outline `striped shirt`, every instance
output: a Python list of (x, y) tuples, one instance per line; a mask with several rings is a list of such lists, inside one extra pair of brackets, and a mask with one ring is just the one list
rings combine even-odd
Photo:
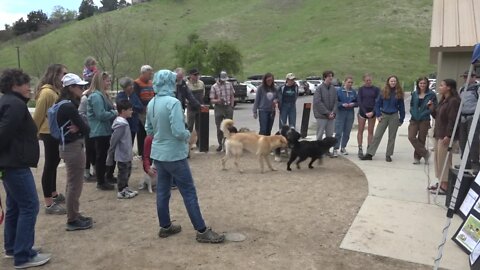
[(223, 103), (224, 104), (220, 103), (221, 105), (226, 105), (233, 106), (234, 98), (235, 91), (233, 85), (229, 82), (228, 81), (223, 83), (218, 82), (214, 84), (211, 88), (210, 95), (210, 99), (219, 99), (223, 101)]

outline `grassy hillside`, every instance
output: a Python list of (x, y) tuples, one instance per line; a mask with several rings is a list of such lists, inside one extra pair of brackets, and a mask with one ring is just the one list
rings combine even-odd
[[(119, 75), (137, 76), (138, 67), (146, 61), (154, 65), (155, 69), (175, 67), (174, 46), (176, 42), (185, 42), (188, 34), (195, 32), (202, 38), (210, 40), (227, 39), (236, 43), (244, 56), (243, 73), (236, 76), (243, 78), (249, 75), (270, 71), (280, 77), (289, 72), (294, 72), (300, 77), (317, 74), (326, 69), (333, 69), (338, 75), (353, 74), (359, 83), (361, 73), (370, 72), (376, 76), (376, 81), (382, 81), (390, 74), (396, 74), (404, 81), (410, 81), (419, 76), (434, 72), (434, 67), (429, 64), (428, 57), (431, 16), (431, 0), (406, 1), (382, 0), (231, 0), (227, 1), (211, 0), (152, 0), (154, 1), (69, 24), (33, 41), (27, 42), (13, 41), (0, 45), (0, 68), (15, 67), (17, 63), (15, 46), (20, 45), (23, 67), (36, 76), (46, 62), (60, 62), (66, 64), (71, 71), (80, 72), (85, 53), (79, 50), (77, 44), (82, 42), (81, 32), (88, 28), (99, 17), (106, 16), (125, 27), (130, 37), (126, 43), (128, 49), (122, 54)], [(145, 54), (141, 48), (145, 46), (141, 37), (147, 37), (151, 44), (159, 44), (157, 51)]]

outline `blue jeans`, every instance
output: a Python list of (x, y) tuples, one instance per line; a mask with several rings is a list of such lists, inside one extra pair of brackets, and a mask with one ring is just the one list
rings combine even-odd
[(186, 209), (195, 230), (199, 231), (206, 228), (200, 209), (193, 179), (187, 159), (169, 162), (153, 160), (157, 170), (157, 210), (160, 226), (164, 228), (170, 226), (171, 222), (169, 210), (169, 203), (171, 195), (171, 179), (173, 178), (183, 198)]
[(6, 193), (6, 210), (4, 232), (4, 246), (6, 254), (14, 254), (14, 264), (19, 266), (38, 254), (31, 249), (34, 244), (36, 219), (39, 211), (39, 201), (33, 176), (30, 168), (13, 168), (11, 169), (5, 169), (5, 173), (3, 179), (3, 183)]
[(338, 110), (336, 117), (335, 128), (335, 137), (337, 140), (337, 142), (334, 148), (334, 149), (345, 148), (348, 142), (350, 137), (350, 133), (353, 125), (354, 119), (354, 111), (352, 110), (346, 111), (342, 110)]
[(273, 111), (259, 111), (258, 117), (260, 126), (260, 129), (259, 134), (262, 135), (267, 135), (267, 136), (271, 135), (271, 132), (275, 118), (275, 112)]
[(284, 103), (281, 105), (280, 112), (280, 119), (279, 123), (280, 129), (281, 131), (282, 126), (288, 125), (287, 124), (287, 118), (288, 120), (288, 124), (291, 128), (295, 128), (296, 124), (296, 104), (294, 103)]

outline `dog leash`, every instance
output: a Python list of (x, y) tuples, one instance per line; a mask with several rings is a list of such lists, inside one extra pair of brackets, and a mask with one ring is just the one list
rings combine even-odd
[[(1, 195), (0, 198), (0, 226), (3, 223), (4, 219), (4, 213), (1, 199)], [(3, 179), (3, 175), (4, 173), (1, 169), (0, 171), (0, 179)]]

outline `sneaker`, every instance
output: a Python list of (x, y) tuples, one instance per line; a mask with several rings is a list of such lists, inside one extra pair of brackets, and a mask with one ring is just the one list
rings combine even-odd
[(420, 160), (418, 159), (414, 159), (414, 160), (413, 164), (416, 165), (420, 164)]
[(359, 158), (362, 160), (372, 160), (373, 156), (369, 154), (365, 154), (367, 155), (363, 155), (362, 157)]
[[(5, 252), (4, 257), (6, 259), (12, 259), (14, 258), (14, 254), (13, 253), (9, 253)], [(41, 252), (42, 248), (40, 247), (33, 246), (32, 249), (34, 251), (37, 253)]]
[(84, 216), (80, 214), (78, 217), (78, 219), (85, 221), (86, 220), (91, 220), (89, 221), (93, 222), (93, 218), (92, 217)]
[(166, 238), (173, 235), (180, 233), (182, 229), (180, 225), (171, 224), (168, 228), (165, 228), (161, 227), (159, 232), (158, 235), (161, 238)]
[(19, 265), (17, 265), (16, 264), (15, 269), (23, 269), (45, 265), (51, 258), (51, 254), (46, 254), (38, 253), (37, 255), (29, 259), (30, 260), (24, 263)]
[(126, 190), (126, 188), (124, 188), (121, 192), (117, 192), (117, 199), (129, 199), (135, 197), (135, 194), (131, 193)]
[(58, 193), (56, 197), (53, 197), (53, 200), (56, 204), (65, 203), (65, 196), (63, 195), (64, 194)]
[(391, 156), (386, 156), (386, 162), (392, 162), (392, 160)]
[(338, 150), (336, 149), (334, 149), (331, 155), (331, 158), (337, 158), (338, 156)]
[(346, 149), (345, 148), (341, 148), (340, 152), (342, 153), (340, 154), (347, 155), (348, 155), (348, 153)]
[(106, 182), (105, 183), (99, 184), (97, 184), (96, 188), (100, 190), (106, 191), (109, 190), (113, 190), (115, 189), (114, 185), (110, 184)]
[(358, 148), (358, 157), (361, 159), (362, 158), (364, 154), (363, 155), (363, 150), (361, 146)]
[(225, 237), (222, 233), (221, 235), (215, 232), (210, 228), (206, 228), (206, 229), (203, 233), (197, 232), (196, 236), (196, 240), (201, 243), (210, 243), (214, 244), (216, 243), (220, 243), (224, 242), (225, 238)]
[(67, 213), (66, 209), (61, 206), (58, 204), (54, 202), (53, 204), (45, 208), (45, 213), (49, 215), (63, 215)]
[(218, 146), (216, 150), (216, 152), (221, 152), (222, 150), (222, 146)]
[(134, 196), (138, 195), (138, 191), (136, 191), (131, 189), (127, 186), (125, 189), (126, 191), (134, 195)]
[(92, 228), (93, 221), (91, 219), (83, 218), (78, 218), (78, 219), (72, 222), (67, 222), (67, 226), (66, 231), (71, 231), (84, 230)]

